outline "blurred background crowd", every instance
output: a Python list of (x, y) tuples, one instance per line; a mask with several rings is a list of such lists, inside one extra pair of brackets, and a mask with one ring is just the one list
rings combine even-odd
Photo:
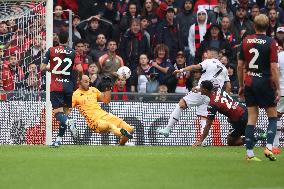
[[(78, 55), (76, 62), (82, 64), (85, 73), (89, 75), (92, 86), (99, 87), (103, 77), (111, 77), (115, 84), (113, 88), (113, 92), (156, 93), (187, 93), (192, 87), (196, 86), (201, 75), (201, 71), (189, 72), (173, 76), (173, 71), (190, 65), (199, 63), (206, 58), (206, 47), (215, 47), (220, 50), (219, 59), (228, 69), (232, 87), (232, 94), (238, 94), (238, 84), (236, 70), (237, 58), (240, 47), (241, 40), (246, 36), (254, 33), (253, 20), (256, 15), (263, 13), (269, 17), (270, 25), (267, 31), (267, 35), (275, 38), (279, 45), (278, 51), (282, 51), (284, 32), (284, 3), (278, 0), (160, 0), (54, 0), (53, 29), (53, 46), (58, 45), (58, 33), (72, 31), (72, 46)], [(45, 9), (43, 4), (18, 2), (10, 5), (1, 4), (0, 25), (0, 93), (0, 99), (4, 100), (8, 97), (2, 95), (6, 92), (17, 91), (32, 91), (37, 92), (45, 90), (45, 75), (39, 72), (39, 66), (45, 51), (45, 26), (44, 19)], [(117, 79), (116, 70), (123, 65), (129, 67), (132, 73), (129, 80)], [(6, 12), (17, 14), (31, 12), (28, 17), (7, 19)], [(127, 100), (127, 95), (113, 96), (118, 99)], [(41, 17), (35, 17), (36, 13), (40, 13)]]

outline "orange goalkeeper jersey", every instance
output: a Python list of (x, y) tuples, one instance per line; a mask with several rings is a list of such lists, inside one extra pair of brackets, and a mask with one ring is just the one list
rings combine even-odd
[(72, 105), (73, 109), (75, 106), (79, 111), (85, 118), (87, 122), (88, 125), (91, 125), (99, 119), (108, 113), (101, 108), (97, 100), (101, 94), (101, 93), (98, 89), (94, 87), (90, 87), (88, 91), (85, 91), (78, 89), (73, 93), (72, 101)]

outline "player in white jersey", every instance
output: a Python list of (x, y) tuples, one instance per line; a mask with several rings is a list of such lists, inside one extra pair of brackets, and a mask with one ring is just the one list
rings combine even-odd
[[(174, 74), (181, 73), (187, 71), (198, 70), (202, 70), (202, 74), (197, 87), (199, 87), (201, 82), (205, 80), (211, 80), (215, 88), (223, 88), (225, 83), (225, 91), (230, 92), (231, 87), (227, 69), (217, 58), (218, 58), (219, 53), (218, 49), (214, 48), (208, 48), (207, 51), (208, 58), (202, 62), (196, 65), (187, 66), (187, 67), (179, 70), (175, 70)], [(209, 97), (193, 90), (191, 91), (179, 101), (175, 108), (171, 114), (166, 127), (164, 128), (159, 128), (157, 131), (158, 133), (168, 137), (172, 128), (174, 127), (174, 125), (179, 119), (182, 111), (187, 108), (198, 106), (197, 111), (197, 115), (201, 117), (201, 127), (202, 132), (206, 124), (207, 110), (207, 106), (210, 100)]]
[(279, 149), (280, 144), (279, 140), (281, 133), (281, 129), (282, 123), (280, 119), (284, 113), (284, 51), (278, 53), (278, 57), (279, 69), (280, 73), (279, 74), (280, 88), (281, 96), (280, 100), (277, 105), (277, 112), (278, 116), (277, 125), (277, 129), (276, 134), (274, 139), (272, 152), (275, 154), (279, 154), (280, 152), (280, 147)]

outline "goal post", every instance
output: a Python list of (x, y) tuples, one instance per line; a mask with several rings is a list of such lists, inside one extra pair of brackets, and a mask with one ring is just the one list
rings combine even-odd
[[(50, 88), (51, 78), (51, 74), (50, 72), (46, 72), (46, 140), (45, 144), (47, 145), (51, 145), (52, 143), (52, 107), (50, 99)], [(46, 21), (46, 49), (48, 49), (53, 46), (53, 0), (47, 0), (46, 5), (46, 18), (45, 23)]]

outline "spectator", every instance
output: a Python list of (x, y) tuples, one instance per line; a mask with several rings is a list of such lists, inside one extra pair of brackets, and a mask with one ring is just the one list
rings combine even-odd
[(6, 22), (2, 22), (4, 21), (0, 22), (0, 44), (5, 45), (7, 44), (10, 39), (12, 35), (12, 34), (13, 33), (9, 32)]
[(231, 28), (231, 30), (236, 39), (236, 43), (237, 45), (241, 43), (241, 39), (245, 36), (243, 35), (253, 34), (254, 32), (253, 24), (252, 21), (249, 20), (247, 16), (247, 10), (243, 7), (240, 5), (239, 5), (235, 8), (237, 8), (236, 12), (236, 16), (235, 17), (232, 21)]
[(159, 85), (158, 90), (159, 95), (156, 99), (156, 100), (164, 102), (167, 101), (167, 97), (168, 96), (164, 95), (168, 93), (168, 87), (167, 86), (162, 84), (163, 85)]
[(104, 34), (98, 34), (96, 41), (96, 45), (95, 48), (91, 49), (90, 53), (89, 54), (89, 55), (92, 59), (93, 62), (98, 62), (99, 57), (100, 57), (107, 52), (106, 43), (106, 39)]
[[(140, 20), (135, 18), (131, 20), (130, 28), (123, 36), (120, 44), (120, 48), (119, 51), (121, 56), (125, 62), (125, 65), (129, 67), (132, 72), (133, 73), (134, 73), (138, 65), (139, 59), (140, 54), (145, 54), (149, 55), (150, 53), (150, 49), (147, 38), (146, 36), (142, 34), (140, 26)], [(132, 78), (129, 79), (132, 80)]]
[[(177, 82), (176, 85), (175, 93), (188, 93), (187, 85), (186, 85), (190, 75), (190, 72), (182, 72), (184, 73), (177, 74), (176, 77)], [(177, 54), (176, 59), (176, 63), (174, 65), (175, 70), (179, 70), (186, 67), (185, 58), (184, 53), (181, 51), (180, 50)]]
[(228, 6), (227, 0), (219, 0), (218, 5), (218, 10), (216, 14), (217, 15), (216, 22), (218, 24), (220, 24), (223, 19), (223, 17), (227, 17), (231, 20), (232, 20), (234, 16), (233, 13)]
[(123, 94), (113, 94), (113, 100), (119, 100), (128, 101), (128, 95), (123, 93), (128, 92), (130, 91), (128, 90), (127, 89), (126, 84), (126, 80), (125, 80), (121, 78), (117, 78), (117, 79), (114, 86), (113, 87), (113, 92), (117, 93), (119, 92)]
[(258, 5), (256, 4), (255, 3), (252, 7), (251, 11), (250, 20), (253, 21), (255, 17), (259, 15), (260, 13), (260, 9)]
[(279, 26), (276, 31), (276, 40), (279, 44), (283, 44), (284, 38), (284, 27), (283, 26)]
[(22, 89), (24, 80), (24, 73), (22, 68), (19, 64), (17, 56), (15, 54), (11, 54), (13, 55), (10, 55), (9, 60), (7, 63), (4, 63), (2, 73), (3, 89), (6, 91), (12, 91)]
[(267, 15), (269, 14), (269, 10), (274, 9), (277, 11), (278, 19), (278, 20), (282, 25), (284, 22), (284, 11), (278, 6), (276, 4), (275, 0), (267, 0), (266, 3), (265, 7), (263, 8), (262, 8), (260, 12)]
[(221, 53), (222, 51), (222, 54), (227, 56), (231, 61), (232, 59), (232, 52), (231, 47), (229, 43), (225, 38), (224, 40), (224, 36), (219, 25), (215, 24), (212, 24), (205, 34), (204, 39), (201, 43), (201, 45), (199, 49), (197, 50), (195, 60), (196, 63), (200, 63), (202, 61), (202, 57), (203, 53), (207, 50), (208, 47), (214, 47), (220, 50)]
[(177, 14), (176, 19), (178, 25), (179, 25), (181, 33), (184, 49), (185, 54), (186, 58), (186, 61), (188, 64), (193, 61), (191, 59), (190, 61), (188, 39), (190, 26), (194, 24), (196, 21), (196, 14), (193, 10), (194, 2), (193, 0), (185, 0), (182, 8), (180, 13)]
[(141, 31), (142, 35), (145, 35), (147, 39), (149, 46), (150, 48), (151, 46), (151, 37), (147, 30), (148, 26), (149, 26), (149, 22), (146, 17), (141, 17), (140, 22), (141, 27)]
[(137, 7), (136, 3), (135, 3), (131, 1), (128, 5), (128, 9), (127, 12), (125, 12), (121, 19), (120, 24), (120, 33), (124, 34), (128, 28), (129, 28), (131, 23), (134, 18), (138, 18), (141, 16), (138, 13)]
[(230, 29), (231, 25), (231, 21), (230, 21), (229, 17), (225, 16), (222, 18), (221, 25), (221, 30), (224, 36), (224, 38), (228, 40), (232, 48), (235, 48), (236, 42), (236, 40), (235, 35), (234, 37)]
[(117, 46), (116, 41), (112, 40), (109, 40), (107, 44), (107, 48), (108, 50), (106, 54), (102, 55), (99, 59), (100, 73), (102, 77), (111, 77), (113, 82), (115, 81), (117, 77), (117, 73), (116, 73), (119, 67), (124, 66), (124, 64), (123, 60), (120, 56), (116, 55)]
[(235, 94), (239, 94), (238, 93), (239, 88), (237, 75), (236, 71), (236, 67), (230, 64), (230, 65), (227, 66), (228, 73), (231, 85), (231, 93)]
[(90, 65), (89, 63), (88, 71), (88, 75), (90, 79), (90, 86), (94, 87), (99, 88), (99, 85), (101, 81), (101, 76), (98, 74), (99, 70), (96, 64), (97, 63), (91, 63)]
[(224, 66), (228, 66), (229, 64), (229, 60), (227, 56), (223, 55), (220, 57), (220, 61)]
[(155, 49), (154, 52), (154, 59), (149, 63), (155, 68), (155, 72), (158, 73), (158, 78), (159, 84), (163, 84), (167, 85), (168, 89), (168, 90), (170, 93), (174, 93), (176, 84), (176, 79), (174, 75), (173, 74), (174, 69), (173, 65), (168, 57), (169, 57), (169, 50), (167, 46), (163, 44), (158, 44)]
[(84, 73), (87, 73), (89, 65), (89, 63), (91, 63), (92, 62), (90, 57), (85, 53), (85, 45), (83, 40), (80, 40), (75, 43), (75, 47), (76, 55), (77, 55), (75, 59), (75, 64), (81, 64)]
[[(169, 7), (173, 7), (173, 4), (174, 0), (164, 0), (163, 2), (162, 0), (156, 10), (156, 15), (160, 18), (158, 19), (162, 20), (164, 19), (167, 12), (167, 8)], [(176, 11), (176, 10), (177, 9), (173, 10)]]
[(271, 37), (275, 38), (277, 28), (278, 28), (279, 25), (280, 27), (280, 23), (279, 23), (276, 9), (272, 8), (271, 10), (270, 8), (268, 15), (269, 21), (269, 25), (267, 31), (267, 35)]
[(159, 21), (159, 19), (155, 12), (156, 10), (155, 4), (153, 0), (145, 0), (144, 5), (141, 12), (141, 16), (146, 18), (148, 20), (149, 24), (148, 28), (147, 26), (147, 31), (148, 31), (151, 37), (151, 45), (154, 44), (153, 47), (156, 45), (155, 38), (156, 31)]
[(193, 57), (195, 57), (195, 53), (198, 48), (199, 48), (205, 34), (207, 30), (210, 26), (212, 24), (208, 23), (207, 22), (207, 13), (205, 9), (201, 9), (197, 11), (197, 23), (194, 24), (190, 26), (188, 39), (188, 43), (190, 51), (190, 55)]
[(56, 5), (54, 9), (53, 24), (53, 32), (59, 34), (61, 31), (62, 27), (65, 23), (67, 21), (63, 14), (63, 11), (62, 6), (58, 5)]
[[(59, 5), (64, 9), (62, 10), (66, 10), (68, 9), (73, 11), (71, 12), (75, 15), (78, 15), (78, 1), (76, 0), (72, 1), (68, 0), (57, 0), (57, 5)], [(64, 14), (67, 19), (67, 14), (64, 13)]]
[(169, 54), (169, 58), (173, 63), (175, 60), (175, 59), (177, 51), (182, 50), (183, 50), (183, 45), (180, 27), (174, 19), (174, 9), (172, 6), (168, 6), (166, 13), (165, 19), (159, 24), (157, 31), (157, 43), (160, 44), (164, 44), (170, 49)]
[(96, 42), (97, 35), (103, 33), (106, 37), (108, 39), (112, 36), (112, 32), (109, 26), (106, 25), (101, 23), (99, 20), (100, 18), (97, 16), (92, 16), (86, 20), (83, 21), (76, 27), (80, 34), (82, 38), (83, 39), (87, 41), (90, 44), (91, 48), (94, 48), (96, 44), (95, 42)]
[(151, 67), (149, 64), (149, 60), (146, 54), (141, 54), (139, 60), (139, 64), (137, 68), (137, 92), (140, 93), (146, 93), (146, 86), (149, 79), (150, 81), (150, 76), (153, 72), (154, 74), (154, 67)]
[(81, 20), (79, 16), (76, 15), (73, 17), (72, 24), (73, 31), (72, 36), (72, 42), (74, 43), (81, 39), (81, 36), (78, 30), (77, 31), (77, 27)]

